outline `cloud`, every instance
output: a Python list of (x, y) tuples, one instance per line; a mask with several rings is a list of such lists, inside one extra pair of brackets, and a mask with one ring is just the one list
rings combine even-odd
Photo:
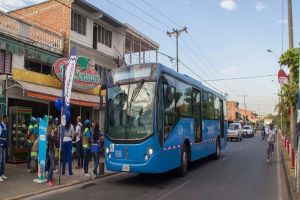
[(46, 1), (44, 0), (0, 0), (0, 10), (5, 11), (5, 12), (13, 10), (27, 6), (40, 3)]
[(256, 2), (256, 6), (255, 7), (257, 11), (261, 11), (265, 9), (266, 9), (266, 5), (262, 2)]
[(220, 2), (220, 6), (225, 9), (231, 11), (233, 11), (237, 6), (234, 0), (223, 0)]
[(280, 24), (284, 24), (288, 23), (288, 20), (286, 19), (282, 19), (275, 21)]

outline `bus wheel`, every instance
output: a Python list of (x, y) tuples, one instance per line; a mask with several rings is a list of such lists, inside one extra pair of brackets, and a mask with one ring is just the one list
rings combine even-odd
[(216, 151), (213, 157), (215, 158), (213, 159), (218, 159), (220, 156), (220, 150), (221, 152), (220, 146), (220, 142), (219, 137), (216, 141)]
[(182, 149), (181, 156), (181, 165), (178, 169), (178, 176), (182, 177), (186, 175), (188, 166), (188, 154), (186, 145), (184, 144)]

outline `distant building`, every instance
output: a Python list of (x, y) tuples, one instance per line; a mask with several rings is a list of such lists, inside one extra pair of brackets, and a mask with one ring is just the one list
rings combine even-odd
[(239, 103), (236, 101), (227, 101), (227, 118), (229, 122), (233, 122), (239, 120), (240, 118), (239, 107)]
[(247, 109), (244, 109), (240, 108), (239, 111), (240, 114), (242, 119), (246, 122), (250, 122), (255, 123), (258, 121), (258, 115), (255, 113)]

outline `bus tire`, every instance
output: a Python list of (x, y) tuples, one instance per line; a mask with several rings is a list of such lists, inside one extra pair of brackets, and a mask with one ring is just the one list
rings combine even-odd
[(188, 149), (184, 143), (181, 153), (181, 164), (177, 171), (178, 176), (180, 177), (184, 177), (186, 175), (188, 167), (188, 152), (187, 148)]
[(220, 145), (220, 141), (219, 136), (216, 141), (216, 151), (213, 156), (213, 158), (217, 160), (220, 156), (221, 149)]

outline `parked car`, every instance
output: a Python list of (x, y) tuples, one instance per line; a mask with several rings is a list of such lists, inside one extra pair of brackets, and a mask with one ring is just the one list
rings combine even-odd
[(238, 141), (241, 141), (242, 139), (242, 127), (240, 123), (231, 123), (228, 128), (228, 137), (227, 135), (228, 140), (230, 140), (234, 139)]
[(243, 137), (253, 137), (254, 135), (253, 127), (250, 125), (245, 125), (242, 130)]

